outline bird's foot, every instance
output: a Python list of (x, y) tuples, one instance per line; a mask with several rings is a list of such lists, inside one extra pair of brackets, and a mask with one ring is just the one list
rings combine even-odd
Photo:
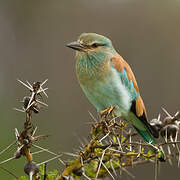
[(102, 118), (102, 119), (108, 117), (108, 116), (112, 116), (113, 118), (114, 114), (113, 116), (113, 111), (115, 107), (113, 106), (111, 106), (107, 108), (101, 111), (100, 110), (100, 114)]

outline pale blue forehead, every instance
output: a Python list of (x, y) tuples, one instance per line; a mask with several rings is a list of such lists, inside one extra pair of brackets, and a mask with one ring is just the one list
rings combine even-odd
[(84, 44), (88, 44), (97, 43), (110, 45), (111, 43), (111, 42), (107, 37), (94, 33), (85, 33), (81, 34), (78, 40), (80, 43)]

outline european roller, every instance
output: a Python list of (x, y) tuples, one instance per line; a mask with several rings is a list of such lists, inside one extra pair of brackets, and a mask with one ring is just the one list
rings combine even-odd
[[(142, 137), (145, 141), (154, 145), (156, 142), (154, 138), (158, 138), (159, 134), (148, 122), (146, 110), (142, 99), (140, 95), (139, 89), (134, 75), (128, 63), (117, 53), (112, 44), (111, 40), (106, 37), (99, 35), (95, 33), (84, 33), (79, 36), (78, 41), (67, 44), (67, 46), (75, 50), (76, 50), (76, 72), (78, 81), (83, 91), (91, 103), (94, 105), (98, 112), (100, 112), (110, 107), (114, 107), (113, 114), (117, 117), (121, 117), (131, 124)], [(159, 159), (162, 160), (164, 159), (164, 154), (160, 151)], [(153, 147), (152, 149), (154, 152), (155, 150)]]

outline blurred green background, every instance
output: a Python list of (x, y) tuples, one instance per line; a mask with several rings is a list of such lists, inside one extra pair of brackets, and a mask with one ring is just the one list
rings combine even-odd
[[(37, 81), (42, 81), (47, 78), (49, 79), (48, 85), (49, 89), (48, 93), (49, 97), (47, 101), (49, 106), (48, 109), (42, 109), (40, 114), (34, 116), (34, 124), (38, 125), (38, 134), (50, 134), (51, 136), (46, 140), (41, 140), (40, 145), (49, 149), (55, 152), (71, 152), (80, 145), (77, 136), (82, 138), (87, 137), (90, 126), (86, 123), (91, 120), (88, 111), (92, 112), (96, 117), (96, 111), (88, 101), (82, 92), (76, 80), (74, 53), (64, 45), (74, 40), (83, 32), (95, 32), (109, 37), (113, 42), (114, 46), (132, 67), (137, 79), (150, 118), (156, 117), (161, 110), (161, 106), (165, 107), (172, 113), (179, 110), (180, 100), (179, 89), (180, 73), (180, 1), (176, 0), (153, 0), (149, 1), (137, 0), (24, 0), (0, 0), (0, 123), (0, 151), (14, 140), (14, 128), (16, 127), (20, 130), (23, 126), (24, 118), (23, 114), (15, 111), (11, 108), (22, 106), (19, 102), (29, 92), (16, 81), (17, 77), (22, 80)], [(162, 164), (159, 180), (178, 179), (179, 171), (176, 160), (171, 167), (167, 164)], [(146, 180), (152, 180), (154, 176), (154, 168), (152, 164), (136, 167), (130, 170), (139, 180), (146, 178)], [(26, 159), (22, 158), (8, 163), (2, 166), (10, 170), (18, 176), (24, 175), (23, 168)], [(0, 180), (9, 180), (14, 179), (0, 168)], [(34, 156), (34, 161), (39, 162), (50, 157), (44, 153), (40, 155)], [(54, 161), (48, 165), (49, 169), (56, 168), (61, 171), (60, 163)], [(0, 161), (11, 156), (14, 150), (0, 156)], [(123, 179), (128, 180), (131, 178), (124, 174)]]

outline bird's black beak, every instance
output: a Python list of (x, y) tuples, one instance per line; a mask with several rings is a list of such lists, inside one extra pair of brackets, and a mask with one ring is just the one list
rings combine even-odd
[(68, 43), (66, 46), (75, 50), (80, 51), (84, 51), (85, 49), (85, 47), (81, 44), (79, 42), (75, 41), (75, 42)]

